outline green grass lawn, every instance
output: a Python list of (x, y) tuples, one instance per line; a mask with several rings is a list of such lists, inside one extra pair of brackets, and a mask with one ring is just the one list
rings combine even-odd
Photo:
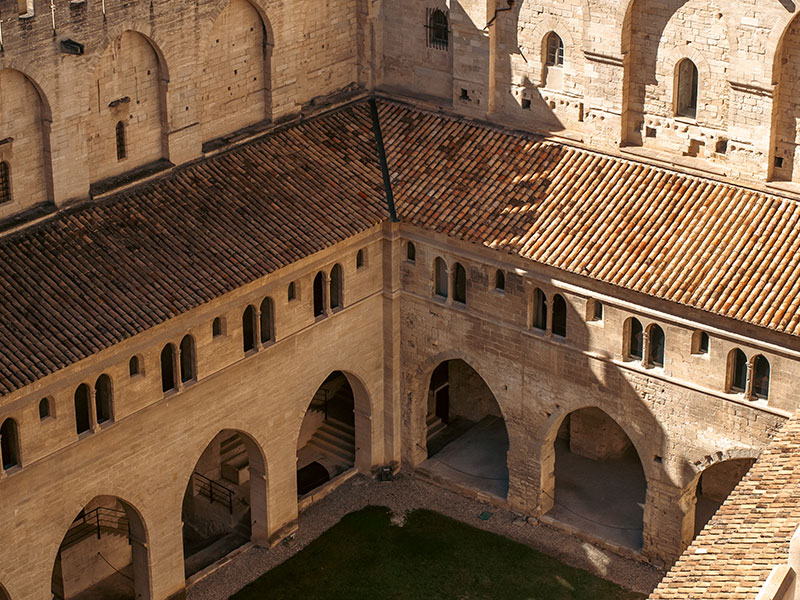
[(368, 600), (391, 599), (426, 600), (444, 599), (461, 600), (631, 600), (644, 598), (579, 569), (573, 568), (535, 550), (497, 535), (477, 529), (433, 512), (421, 510), (410, 513), (404, 528), (390, 524), (390, 511), (383, 507), (369, 507), (349, 515), (295, 556), (266, 574), (232, 597), (236, 600), (322, 600), (327, 599)]

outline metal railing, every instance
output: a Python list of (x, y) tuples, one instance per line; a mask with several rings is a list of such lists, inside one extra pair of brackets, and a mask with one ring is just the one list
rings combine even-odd
[(131, 544), (130, 527), (126, 511), (104, 507), (98, 507), (90, 511), (81, 513), (75, 520), (66, 533), (61, 547), (65, 548), (93, 535), (100, 539), (104, 533), (108, 535), (114, 535), (126, 537)]
[(233, 500), (235, 492), (226, 486), (201, 474), (198, 472), (194, 472), (194, 482), (196, 493), (209, 499), (212, 504), (217, 503), (227, 507), (230, 513), (233, 514)]
[(308, 409), (325, 413), (324, 414), (324, 419), (328, 421), (328, 408), (329, 394), (327, 389), (321, 388), (320, 387), (314, 395), (311, 403)]

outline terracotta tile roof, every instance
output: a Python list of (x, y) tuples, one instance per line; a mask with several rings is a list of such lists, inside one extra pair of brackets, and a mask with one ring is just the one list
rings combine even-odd
[(463, 120), (414, 110), (392, 103), (382, 104), (381, 116), (400, 220), (505, 251), (517, 253), (532, 260), (643, 293), (793, 335), (800, 334), (800, 207), (796, 201), (566, 146), (527, 135), (504, 131)]
[(796, 415), (786, 422), (775, 438), (711, 520), (650, 596), (652, 600), (754, 600), (774, 566), (788, 563), (790, 539), (800, 523), (800, 417)]
[(384, 190), (367, 105), (356, 105), (307, 122), (216, 157), (175, 171), (169, 176), (100, 202), (65, 211), (48, 220), (0, 240), (0, 294), (4, 302), (0, 318), (0, 394), (5, 394), (153, 326), (385, 220)]

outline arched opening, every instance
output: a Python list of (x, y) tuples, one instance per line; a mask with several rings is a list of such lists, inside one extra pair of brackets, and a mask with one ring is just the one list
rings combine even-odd
[(710, 344), (709, 335), (705, 332), (697, 329), (692, 336), (692, 354), (699, 355), (708, 355)]
[(761, 355), (757, 355), (753, 360), (753, 372), (752, 395), (757, 398), (762, 399), (768, 399), (769, 394), (770, 374), (770, 365), (767, 359)]
[(413, 264), (416, 260), (416, 249), (414, 243), (409, 241), (407, 244), (407, 260)]
[(274, 340), (274, 303), (270, 297), (266, 297), (262, 302), (260, 308), (260, 340), (263, 345)]
[(140, 374), (140, 361), (138, 356), (132, 356), (129, 361), (129, 376), (133, 377)]
[(170, 343), (163, 348), (160, 356), (160, 360), (162, 384), (162, 391), (167, 392), (177, 388), (177, 381), (175, 375), (175, 346)]
[(535, 288), (533, 295), (533, 328), (543, 331), (547, 330), (547, 301), (544, 293), (540, 288)]
[(354, 467), (356, 463), (356, 456), (359, 447), (365, 447), (365, 443), (357, 444), (357, 436), (362, 436), (364, 431), (357, 431), (355, 410), (356, 406), (355, 392), (346, 375), (339, 371), (335, 371), (328, 376), (315, 393), (303, 419), (297, 443), (297, 494), (301, 498), (332, 479)]
[(222, 335), (222, 321), (220, 317), (215, 317), (212, 322), (212, 337), (216, 338)]
[(334, 310), (342, 307), (343, 301), (343, 279), (342, 268), (339, 264), (335, 264), (330, 272), (329, 291), (329, 296), (330, 308)]
[(127, 154), (126, 146), (125, 125), (123, 121), (119, 121), (116, 126), (115, 132), (116, 138), (116, 149), (117, 161), (122, 160), (126, 158)]
[(644, 355), (644, 342), (643, 329), (639, 320), (635, 318), (630, 318), (626, 320), (624, 328), (625, 340), (625, 356), (627, 360), (642, 360)]
[(359, 249), (356, 256), (356, 267), (357, 269), (361, 268), (365, 266), (365, 250), (363, 249)]
[(428, 31), (428, 47), (444, 50), (448, 48), (449, 29), (448, 22), (448, 18), (446, 13), (440, 9), (436, 8), (434, 9), (428, 9), (428, 21), (427, 25)]
[(65, 600), (87, 600), (93, 598), (113, 598), (117, 600), (150, 600), (150, 575), (147, 533), (139, 513), (129, 504), (118, 498), (110, 496), (98, 496), (87, 504), (70, 525), (57, 552), (52, 575), (51, 585), (53, 597)]
[(495, 274), (495, 290), (501, 292), (505, 292), (505, 275), (503, 271), (498, 269)]
[(604, 314), (604, 306), (599, 300), (591, 299), (587, 303), (586, 320), (590, 322), (602, 322)]
[[(558, 429), (554, 441), (551, 437), (546, 443), (553, 448), (553, 453), (543, 452), (546, 460), (554, 461), (554, 478), (549, 489), (545, 486), (543, 493), (552, 505), (548, 517), (575, 527), (591, 535), (634, 550), (642, 549), (643, 542), (643, 514), (646, 492), (646, 479), (638, 453), (624, 430), (610, 417), (599, 408), (584, 408), (567, 415)], [(548, 465), (543, 464), (542, 471), (548, 473)]]
[(664, 366), (665, 343), (665, 335), (663, 330), (659, 325), (650, 325), (648, 339), (649, 337), (649, 347), (648, 360), (649, 366), (662, 367)]
[(564, 44), (562, 38), (556, 33), (551, 31), (546, 37), (546, 42), (545, 65), (549, 67), (554, 66), (563, 66), (564, 62)]
[(288, 301), (292, 301), (296, 299), (297, 297), (296, 286), (295, 282), (290, 282), (287, 288), (287, 299)]
[(434, 291), (436, 295), (442, 298), (447, 298), (448, 294), (448, 282), (447, 267), (445, 262), (441, 257), (437, 257), (434, 262)]
[(692, 118), (696, 117), (697, 110), (698, 90), (698, 70), (696, 66), (690, 59), (687, 58), (680, 61), (676, 67), (675, 110), (677, 116), (684, 116)]
[(10, 600), (10, 595), (7, 593), (2, 585), (0, 585), (0, 600)]
[(111, 379), (108, 375), (104, 374), (97, 379), (95, 386), (95, 398), (96, 420), (97, 424), (102, 424), (113, 420), (112, 389), (112, 383)]
[(2, 461), (3, 470), (7, 470), (20, 465), (20, 459), (18, 429), (16, 421), (11, 418), (7, 418), (0, 427), (0, 454)]
[(509, 482), (507, 460), (509, 441), (504, 419), (496, 398), (481, 376), (463, 360), (456, 359), (443, 362), (436, 367), (432, 373), (426, 399), (427, 409), (425, 437), (421, 444), (427, 447), (428, 459), (417, 468), (435, 478), (443, 478), (465, 488), (474, 489), (506, 500)]
[(184, 569), (187, 578), (211, 565), (249, 541), (264, 545), (267, 539), (267, 487), (265, 458), (258, 444), (247, 434), (232, 430), (223, 430), (214, 437), (204, 450), (196, 463), (185, 492), (182, 506)]
[(555, 294), (553, 298), (552, 330), (553, 334), (562, 337), (566, 337), (567, 333), (567, 305), (565, 299), (559, 294)]
[(194, 338), (190, 335), (185, 335), (180, 342), (180, 362), (181, 382), (186, 383), (196, 379), (196, 360)]
[(315, 277), (313, 283), (313, 313), (315, 318), (325, 315), (325, 305), (324, 292), (325, 284), (323, 272), (318, 272)]
[(203, 77), (204, 84), (201, 90), (202, 112), (201, 122), (203, 142), (223, 136), (268, 119), (270, 85), (267, 29), (261, 16), (253, 4), (245, 0), (232, 0), (216, 19), (209, 34), (206, 50)]
[(51, 416), (52, 416), (51, 399), (47, 397), (41, 399), (39, 403), (38, 410), (40, 420), (44, 420)]
[(11, 193), (10, 168), (8, 162), (2, 161), (0, 164), (0, 204), (4, 204), (9, 202), (12, 200)]
[(453, 301), (465, 304), (466, 302), (466, 272), (464, 267), (460, 263), (456, 262), (454, 266), (453, 279)]
[(727, 390), (732, 393), (745, 393), (747, 386), (747, 359), (745, 354), (737, 348), (730, 351), (728, 357), (728, 381)]
[(79, 435), (91, 430), (91, 404), (90, 406), (91, 392), (88, 384), (81, 384), (76, 390), (74, 397), (74, 403), (76, 427), (76, 431)]
[(696, 494), (695, 519), (694, 535), (696, 536), (706, 525), (736, 486), (752, 466), (755, 460), (751, 458), (733, 459), (714, 464), (703, 471), (697, 482)]
[(248, 305), (243, 313), (242, 320), (243, 351), (246, 353), (255, 349), (256, 345), (256, 314), (255, 309), (252, 305)]

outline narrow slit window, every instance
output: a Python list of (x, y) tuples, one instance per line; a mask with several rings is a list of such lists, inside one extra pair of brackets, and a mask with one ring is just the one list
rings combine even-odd
[(186, 383), (196, 378), (196, 369), (195, 346), (193, 336), (185, 335), (180, 344), (180, 360), (181, 382)]
[(434, 262), (434, 282), (435, 294), (440, 297), (445, 298), (448, 296), (448, 283), (447, 268), (446, 264), (442, 258), (437, 257)]
[(676, 114), (679, 116), (684, 116), (692, 118), (696, 117), (698, 95), (699, 74), (696, 66), (690, 59), (684, 59), (678, 64), (677, 71), (677, 83)]
[(752, 393), (756, 398), (767, 399), (769, 394), (770, 372), (770, 365), (768, 360), (762, 355), (758, 355), (753, 360), (753, 378)]
[(559, 293), (553, 296), (552, 334), (562, 337), (566, 337), (567, 333), (567, 305), (565, 299)]
[(408, 242), (407, 247), (407, 260), (410, 262), (414, 263), (416, 259), (416, 250), (415, 246), (412, 242)]
[(250, 304), (243, 313), (242, 321), (243, 341), (243, 348), (244, 352), (248, 352), (256, 348), (256, 319), (255, 308)]
[(271, 298), (267, 297), (262, 302), (260, 308), (260, 340), (262, 344), (267, 343), (274, 340), (274, 305)]
[(546, 296), (542, 290), (538, 288), (535, 288), (533, 296), (533, 300), (534, 304), (533, 309), (533, 327), (538, 330), (545, 331), (547, 327), (547, 303)]
[(0, 453), (2, 456), (2, 467), (6, 470), (20, 465), (19, 452), (19, 448), (18, 429), (16, 421), (11, 418), (7, 418), (0, 427)]
[(635, 317), (628, 320), (628, 331), (627, 356), (629, 360), (643, 360), (643, 329), (641, 324)]
[(745, 354), (739, 349), (735, 349), (730, 352), (728, 361), (729, 365), (729, 380), (728, 391), (742, 393), (746, 391), (747, 383), (747, 359)]
[(10, 170), (9, 162), (2, 161), (0, 164), (0, 204), (11, 202), (11, 193)]
[(464, 267), (459, 263), (455, 263), (453, 277), (453, 300), (466, 305), (466, 272)]
[(127, 155), (126, 146), (126, 137), (125, 124), (121, 121), (119, 121), (116, 126), (115, 134), (116, 136), (116, 145), (117, 161), (125, 159)]
[(365, 266), (365, 252), (362, 248), (357, 252), (356, 259), (356, 268), (361, 268)]
[(446, 13), (440, 9), (428, 9), (428, 20), (427, 27), (428, 31), (427, 46), (433, 48), (443, 50), (448, 49), (449, 39), (449, 30), (448, 17)]
[(343, 290), (343, 275), (342, 268), (339, 264), (335, 264), (330, 273), (329, 286), (329, 296), (330, 308), (333, 310), (341, 308), (342, 304)]
[(325, 314), (324, 292), (325, 284), (323, 272), (319, 272), (315, 277), (313, 283), (313, 311), (314, 317), (319, 317)]
[(104, 423), (112, 420), (112, 385), (111, 378), (107, 375), (103, 374), (98, 379), (95, 385), (95, 400), (96, 420), (98, 424)]
[(91, 429), (90, 404), (90, 399), (91, 393), (88, 384), (81, 384), (76, 390), (74, 397), (74, 402), (76, 425), (76, 431), (79, 435), (88, 431)]
[(495, 290), (503, 292), (505, 291), (505, 275), (503, 271), (498, 269), (495, 275)]
[(649, 333), (649, 363), (651, 366), (662, 367), (664, 366), (665, 343), (665, 335), (663, 329), (657, 325), (651, 325)]
[(296, 299), (296, 287), (295, 282), (290, 282), (288, 286), (287, 293), (287, 297), (288, 301), (292, 301)]
[(167, 344), (163, 349), (160, 358), (162, 381), (162, 391), (167, 392), (176, 388), (175, 365), (175, 347), (171, 344)]

